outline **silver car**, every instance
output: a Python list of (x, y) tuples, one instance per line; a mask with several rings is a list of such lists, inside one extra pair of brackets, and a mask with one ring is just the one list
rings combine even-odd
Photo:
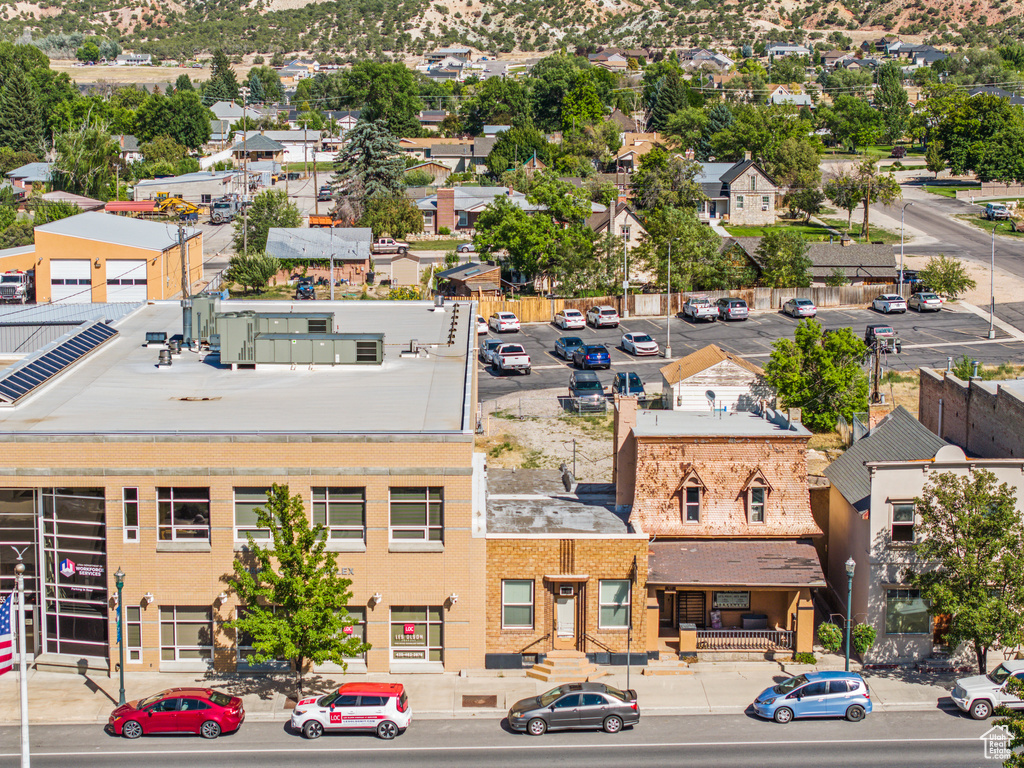
[(524, 731), (534, 736), (540, 736), (548, 730), (575, 729), (602, 729), (610, 734), (620, 732), (624, 726), (631, 726), (639, 722), (640, 716), (636, 692), (632, 690), (623, 691), (601, 683), (586, 682), (563, 684), (540, 695), (518, 701), (508, 711), (508, 724), (513, 731)]
[(787, 301), (782, 307), (782, 312), (793, 317), (801, 318), (816, 317), (816, 307), (810, 299), (800, 298), (794, 298)]
[(941, 297), (934, 293), (928, 292), (917, 292), (912, 294), (908, 302), (908, 306), (918, 312), (929, 311), (941, 311), (943, 303)]
[(951, 693), (951, 698), (961, 711), (968, 712), (975, 720), (986, 720), (999, 706), (1014, 709), (1024, 709), (1024, 700), (1007, 689), (1007, 683), (1012, 677), (1024, 683), (1024, 659), (1004, 662), (987, 674), (959, 679)]

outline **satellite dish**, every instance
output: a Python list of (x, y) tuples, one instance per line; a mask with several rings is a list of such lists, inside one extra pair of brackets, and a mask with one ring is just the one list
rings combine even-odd
[(716, 395), (713, 390), (709, 390), (705, 392), (705, 396), (710, 402), (714, 402), (716, 399)]

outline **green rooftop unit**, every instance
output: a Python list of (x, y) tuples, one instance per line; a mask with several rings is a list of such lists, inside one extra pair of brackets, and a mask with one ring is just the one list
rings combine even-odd
[(383, 361), (383, 334), (283, 334), (269, 333), (257, 335), (255, 343), (255, 363), (262, 364), (319, 365), (380, 365)]

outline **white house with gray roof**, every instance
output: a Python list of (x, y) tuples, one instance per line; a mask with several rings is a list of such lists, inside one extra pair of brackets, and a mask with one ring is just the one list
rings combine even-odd
[(725, 221), (732, 224), (762, 226), (775, 224), (776, 199), (780, 193), (778, 185), (757, 163), (749, 159), (733, 163), (703, 163), (695, 180), (708, 199), (698, 203), (698, 218), (702, 221)]

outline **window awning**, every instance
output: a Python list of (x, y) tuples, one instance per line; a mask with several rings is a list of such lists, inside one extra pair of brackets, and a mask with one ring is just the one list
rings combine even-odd
[(554, 583), (585, 582), (589, 580), (589, 575), (567, 574), (563, 574), (561, 575), (545, 575), (543, 578), (545, 582)]
[(809, 540), (658, 540), (649, 545), (648, 584), (708, 587), (822, 587), (826, 585), (816, 549)]

